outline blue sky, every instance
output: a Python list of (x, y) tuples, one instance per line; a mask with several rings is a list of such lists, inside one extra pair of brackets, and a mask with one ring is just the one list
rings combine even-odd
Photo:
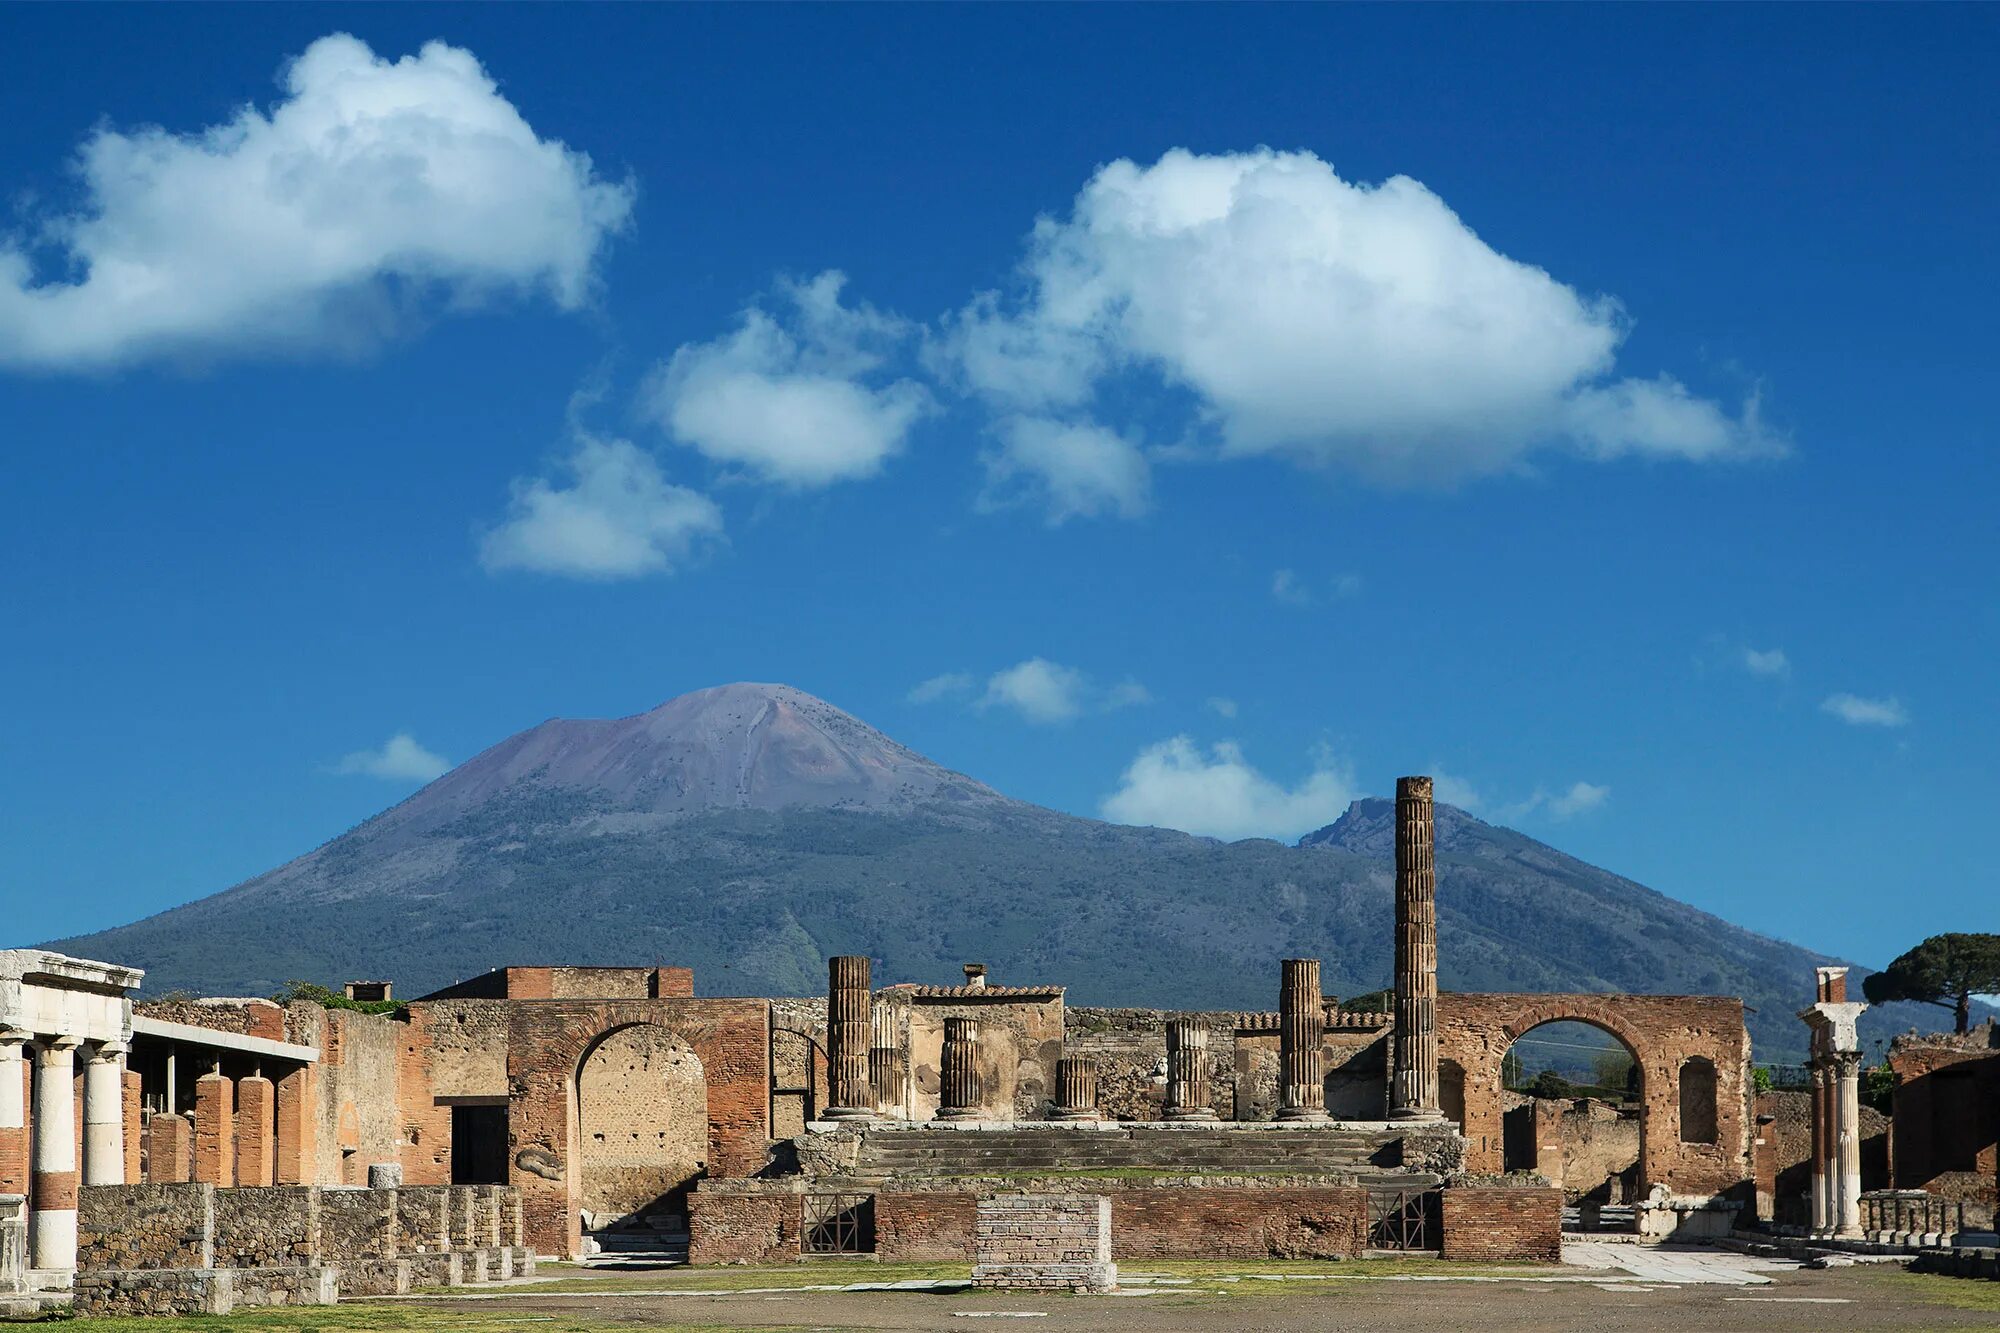
[(0, 658), (0, 890), (16, 942), (102, 927), (211, 892), (302, 852), (405, 795), (424, 774), (550, 716), (619, 716), (730, 679), (795, 683), (1012, 794), (1071, 811), (1219, 833), (1296, 835), (1413, 770), (1440, 773), (1447, 797), (1747, 926), (1878, 964), (1932, 931), (2000, 928), (1980, 816), (1997, 805), (1994, 301), (1999, 18), (1989, 8), (229, 8), (15, 6), (0, 16), (0, 188), (0, 550), (8, 646)]

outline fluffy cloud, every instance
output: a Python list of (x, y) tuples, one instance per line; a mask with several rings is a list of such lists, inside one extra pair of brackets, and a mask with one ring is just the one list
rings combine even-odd
[(1540, 786), (1523, 799), (1495, 805), (1470, 781), (1434, 765), (1431, 769), (1436, 797), (1440, 802), (1508, 824), (1539, 814), (1558, 821), (1567, 820), (1603, 806), (1611, 794), (1610, 787), (1579, 780), (1557, 793)]
[(342, 774), (362, 775), (395, 782), (429, 782), (451, 769), (449, 761), (424, 747), (407, 733), (397, 733), (377, 749), (356, 751), (345, 756), (332, 766), (332, 771)]
[[(536, 134), (470, 52), (435, 41), (392, 63), (352, 36), (334, 35), (316, 41), (282, 73), (284, 97), (268, 114), (252, 106), (199, 133), (101, 128), (83, 145), (76, 163), (86, 202), (80, 212), (43, 220), (31, 248), (0, 246), (0, 363), (64, 369), (106, 366), (166, 354), (373, 343), (431, 294), (463, 306), (495, 292), (543, 290), (563, 309), (585, 303), (600, 249), (630, 217), (634, 188), (601, 180), (587, 156)], [(46, 249), (49, 275), (38, 281), (34, 249)]]
[(653, 457), (625, 440), (600, 438), (578, 431), (574, 452), (562, 465), (572, 480), (566, 487), (542, 478), (516, 480), (506, 520), (483, 537), (481, 561), (489, 571), (522, 570), (600, 580), (669, 573), (686, 563), (722, 533), (723, 519), (715, 503), (700, 493), (668, 482)]
[(1787, 654), (1781, 649), (1759, 650), (1745, 647), (1742, 652), (1742, 666), (1751, 674), (1768, 677), (1784, 677), (1790, 675), (1791, 667)]
[(1372, 187), (1346, 181), (1312, 153), (1251, 152), (1208, 156), (1175, 149), (1149, 167), (1123, 159), (1100, 169), (1078, 194), (1068, 218), (1041, 218), (1028, 241), (1021, 302), (983, 293), (948, 323), (936, 356), (1002, 412), (1071, 413), (1090, 408), (1107, 379), (1137, 369), (1189, 394), (1224, 455), (1281, 455), (1312, 466), (1338, 466), (1387, 484), (1441, 484), (1517, 466), (1538, 447), (1560, 441), (1587, 457), (1719, 458), (1772, 450), (1752, 400), (1735, 416), (1669, 378), (1613, 379), (1614, 361), (1628, 324), (1614, 300), (1585, 297), (1540, 269), (1496, 253), (1431, 191), (1405, 176)]
[(1109, 514), (1130, 518), (1144, 513), (1150, 505), (1151, 474), (1149, 462), (1138, 446), (1113, 431), (1090, 424), (1071, 424), (1048, 417), (1010, 417), (995, 427), (999, 445), (982, 457), (988, 476), (987, 505), (997, 506), (1025, 499), (1041, 504), (1052, 527), (1073, 518)]
[(1895, 728), (1907, 725), (1910, 719), (1905, 707), (1898, 698), (1869, 698), (1847, 693), (1835, 693), (1822, 702), (1821, 709), (1850, 725)]
[(955, 671), (933, 676), (914, 687), (906, 696), (910, 702), (924, 704), (950, 699), (969, 700), (978, 710), (1007, 709), (1036, 724), (1052, 724), (1070, 721), (1089, 712), (1106, 712), (1153, 703), (1153, 697), (1145, 685), (1130, 676), (1110, 687), (1101, 687), (1084, 671), (1036, 656), (981, 678), (969, 672)]
[(903, 446), (914, 423), (935, 409), (930, 392), (909, 378), (876, 384), (894, 348), (912, 333), (906, 322), (864, 304), (850, 308), (840, 302), (845, 275), (831, 270), (808, 283), (782, 285), (781, 294), (792, 308), (784, 322), (755, 306), (745, 311), (738, 330), (713, 342), (686, 344), (652, 374), (642, 396), (642, 410), (680, 443), (693, 447), (717, 463), (742, 468), (762, 480), (805, 489), (873, 475)]
[(1356, 794), (1350, 775), (1324, 761), (1299, 785), (1289, 789), (1250, 766), (1235, 743), (1221, 742), (1205, 752), (1184, 734), (1143, 749), (1123, 774), (1118, 789), (1101, 803), (1101, 815), (1112, 822), (1173, 828), (1200, 835), (1232, 840), (1253, 837), (1291, 839), (1336, 820)]
[(1608, 787), (1583, 781), (1578, 781), (1565, 791), (1548, 798), (1547, 807), (1554, 818), (1561, 820), (1598, 808), (1608, 800), (1611, 791)]

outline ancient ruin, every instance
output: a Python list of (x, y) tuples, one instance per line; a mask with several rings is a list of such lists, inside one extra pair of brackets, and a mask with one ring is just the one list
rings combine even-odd
[[(1857, 1102), (1859, 1054), (1843, 968), (1822, 968), (1804, 1019), (1812, 1031), (1811, 1098), (1755, 1088), (1741, 1001), (1707, 996), (1440, 993), (1437, 982), (1436, 866), (1428, 779), (1398, 783), (1394, 985), (1387, 1011), (1322, 994), (1319, 959), (1282, 959), (1272, 1013), (1220, 1013), (1069, 1007), (1061, 986), (1003, 984), (975, 963), (957, 985), (875, 984), (867, 957), (831, 957), (823, 996), (705, 998), (686, 968), (505, 967), (406, 1003), (382, 981), (354, 987), (386, 1012), (256, 999), (137, 1001), (138, 972), (37, 951), (0, 954), (0, 1284), (74, 1289), (102, 1307), (201, 1310), (494, 1276), (548, 1257), (627, 1247), (704, 1262), (769, 1261), (832, 1253), (981, 1264), (994, 1281), (1100, 1285), (1113, 1259), (1348, 1256), (1389, 1249), (1485, 1259), (1554, 1257), (1562, 1227), (1624, 1229), (1645, 1237), (1712, 1236), (1801, 1214), (1801, 1229), (1829, 1242), (1894, 1234), (1937, 1237), (1990, 1221), (1995, 1177), (1990, 1081), (2000, 1077), (2000, 1045), (1977, 1033), (1948, 1046), (1899, 1044), (1895, 1176), (1888, 1173), (1887, 1133)], [(1563, 1100), (1509, 1083), (1509, 1051), (1551, 1023), (1585, 1023), (1630, 1057), (1621, 1088)], [(234, 1238), (253, 1225), (300, 1236), (287, 1263)], [(1918, 1133), (1919, 1114), (1955, 1128), (1948, 1142)]]

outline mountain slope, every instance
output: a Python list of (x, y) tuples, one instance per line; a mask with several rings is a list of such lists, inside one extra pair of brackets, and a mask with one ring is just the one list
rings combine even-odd
[[(1329, 993), (1352, 994), (1385, 986), (1391, 965), (1393, 803), (1366, 799), (1294, 848), (1259, 839), (1225, 845), (1175, 832), (1104, 824), (1016, 802), (927, 760), (824, 702), (784, 686), (735, 685), (697, 692), (622, 721), (550, 721), (494, 746), (400, 804), (306, 855), (230, 890), (130, 925), (54, 943), (63, 950), (147, 967), (149, 988), (264, 993), (295, 977), (392, 976), (409, 995), (507, 963), (669, 962), (694, 965), (701, 993), (815, 993), (828, 953), (871, 953), (883, 980), (946, 980), (971, 958), (993, 964), (998, 980), (1065, 982), (1074, 1002), (1229, 1008), (1272, 1007), (1280, 957), (1321, 956)], [(1441, 979), (1446, 989), (1692, 991), (1743, 996), (1762, 1058), (1797, 1056), (1805, 1031), (1791, 1014), (1808, 1000), (1814, 954), (1749, 932), (1445, 805), (1437, 808)], [(1876, 1024), (1919, 1021), (1888, 1011)]]

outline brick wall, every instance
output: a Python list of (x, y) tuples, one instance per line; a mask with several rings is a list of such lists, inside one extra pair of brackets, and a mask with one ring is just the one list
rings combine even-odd
[(685, 1041), (664, 1029), (647, 1025), (620, 1029), (592, 1050), (579, 1074), (581, 1206), (602, 1225), (658, 1207), (679, 1212), (686, 1187), (704, 1168), (708, 1149), (706, 1091), (701, 1064)]
[(1895, 1186), (1902, 1189), (1923, 1189), (1941, 1197), (1991, 1205), (2000, 1202), (2000, 1050), (1989, 1043), (2000, 1042), (1991, 1022), (1964, 1036), (1898, 1037), (1888, 1057), (1897, 1079), (1894, 1096), (1893, 1155)]
[[(1467, 1171), (1491, 1175), (1505, 1170), (1501, 1064), (1515, 1039), (1545, 1022), (1586, 1021), (1620, 1039), (1636, 1058), (1642, 1073), (1643, 1115), (1640, 1186), (1663, 1185), (1679, 1196), (1706, 1196), (1750, 1188), (1751, 1171), (1747, 1081), (1750, 1049), (1740, 1000), (1722, 997), (1580, 994), (1524, 995), (1443, 993), (1437, 1005), (1440, 1060), (1461, 1070)], [(1679, 1070), (1695, 1056), (1713, 1063), (1716, 1074), (1715, 1143), (1681, 1142)]]
[(875, 1220), (878, 1254), (896, 1260), (916, 1262), (963, 1262), (974, 1252), (977, 1197), (970, 1193), (914, 1192), (881, 1192), (876, 1195)]
[(689, 1257), (692, 1264), (770, 1263), (800, 1258), (801, 1197), (793, 1193), (716, 1193), (697, 1189), (690, 1197), (691, 1239)]
[(177, 1185), (88, 1186), (79, 1193), (78, 1264), (82, 1270), (202, 1268), (212, 1266), (215, 1222), (215, 1191), (212, 1185)]
[(980, 1288), (1108, 1291), (1115, 1285), (1116, 1268), (1111, 1261), (1110, 1201), (1102, 1196), (1006, 1193), (979, 1198), (976, 1209), (974, 1284)]
[(1475, 1261), (1522, 1260), (1554, 1263), (1560, 1261), (1562, 1192), (1556, 1188), (1463, 1186), (1441, 1190), (1442, 1259)]

